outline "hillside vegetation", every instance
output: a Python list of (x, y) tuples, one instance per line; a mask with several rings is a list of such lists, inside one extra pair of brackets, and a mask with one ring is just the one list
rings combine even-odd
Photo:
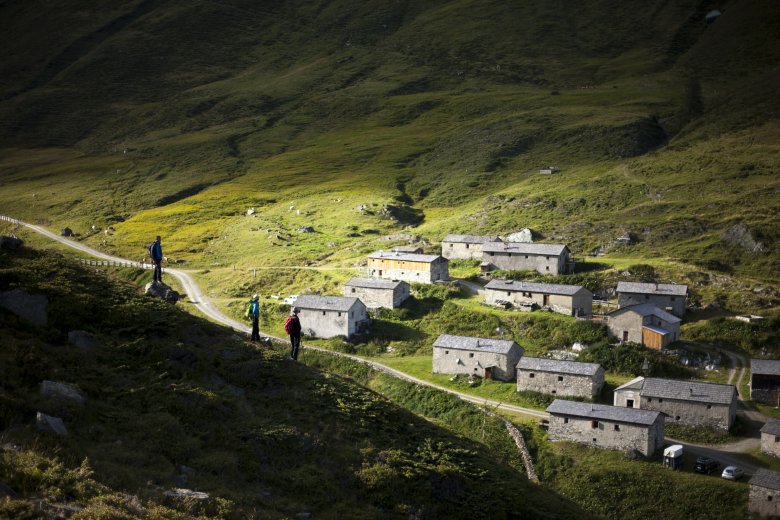
[[(751, 2), (696, 0), (638, 2), (503, 2), (486, 0), (370, 2), (349, 0), (269, 2), (237, 0), (183, 2), (156, 0), (38, 3), (8, 0), (0, 3), (0, 44), (6, 50), (0, 73), (0, 211), (58, 228), (68, 225), (95, 247), (136, 258), (155, 234), (163, 234), (169, 257), (203, 267), (326, 264), (351, 267), (368, 251), (419, 238), (435, 243), (448, 232), (505, 233), (530, 225), (544, 240), (566, 242), (578, 257), (597, 249), (619, 256), (653, 257), (731, 276), (777, 282), (778, 144), (778, 73), (780, 6), (769, 0)], [(615, 249), (613, 239), (628, 232), (636, 245)], [(724, 14), (708, 26), (703, 16), (715, 7)], [(561, 174), (540, 177), (539, 167), (560, 166)], [(115, 228), (109, 235), (89, 231), (92, 225)], [(315, 233), (297, 231), (310, 224)]]
[[(35, 328), (5, 310), (0, 311), (0, 518), (34, 518), (76, 513), (78, 518), (289, 518), (307, 514), (317, 518), (470, 518), (490, 511), (491, 518), (570, 518), (583, 512), (545, 488), (528, 483), (513, 444), (500, 423), (484, 419), (476, 408), (436, 393), (415, 400), (428, 421), (343, 377), (290, 362), (280, 351), (252, 346), (228, 331), (140, 294), (137, 287), (117, 277), (132, 278), (138, 274), (127, 270), (98, 275), (56, 255), (26, 249), (12, 255), (0, 253), (0, 292), (16, 288), (48, 298), (48, 325)], [(69, 384), (85, 398), (83, 403), (44, 395), (40, 388), (46, 380)], [(68, 431), (67, 437), (35, 430), (36, 411), (63, 418)], [(169, 497), (165, 493), (174, 488), (187, 488), (210, 494), (209, 500)], [(72, 330), (87, 330), (92, 344), (76, 346), (67, 339)]]

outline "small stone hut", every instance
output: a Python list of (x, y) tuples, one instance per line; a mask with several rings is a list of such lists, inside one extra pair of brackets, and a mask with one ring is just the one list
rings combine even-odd
[(490, 242), (482, 245), (482, 257), (483, 269), (488, 270), (498, 269), (505, 270), (534, 270), (542, 274), (550, 274), (554, 275), (567, 274), (571, 271), (571, 265), (569, 249), (566, 245), (556, 244)]
[(398, 280), (389, 280), (373, 278), (356, 278), (351, 279), (345, 283), (344, 292), (344, 297), (355, 297), (360, 299), (369, 309), (378, 308), (395, 308), (400, 306), (410, 295), (410, 285), (406, 282)]
[(484, 236), (468, 235), (448, 234), (442, 241), (442, 256), (448, 260), (461, 259), (471, 259), (482, 260), (482, 245), (489, 242), (501, 242), (500, 238), (496, 236)]
[(667, 416), (669, 421), (689, 426), (714, 428), (728, 430), (735, 420), (737, 404), (737, 392), (734, 385), (656, 378), (647, 378), (639, 377), (615, 389), (613, 395), (613, 404), (617, 406), (658, 411)]
[(631, 282), (619, 282), (617, 286), (618, 306), (623, 307), (649, 303), (681, 319), (685, 314), (688, 289), (687, 285)]
[(548, 308), (556, 312), (567, 315), (587, 318), (591, 318), (593, 296), (590, 291), (580, 286), (572, 285), (540, 283), (498, 279), (493, 279), (484, 287), (485, 303), (496, 305), (499, 300), (510, 302), (515, 305), (528, 304), (535, 304), (543, 308)]
[(448, 260), (439, 255), (431, 255), (395, 252), (377, 251), (368, 256), (368, 273), (370, 277), (421, 283), (433, 283), (437, 281), (449, 280)]
[(761, 436), (761, 452), (776, 457), (780, 457), (780, 419), (769, 419), (760, 430)]
[(751, 359), (751, 379), (750, 386), (751, 392), (750, 396), (752, 400), (776, 406), (780, 406), (780, 360), (773, 360)]
[(296, 300), (294, 305), (300, 309), (299, 317), (303, 334), (318, 338), (329, 338), (339, 336), (349, 337), (362, 332), (367, 328), (369, 321), (366, 306), (357, 298), (349, 297), (308, 295), (299, 295)]
[(676, 340), (680, 339), (680, 318), (673, 315), (659, 308), (653, 304), (639, 304), (617, 309), (607, 315), (607, 325), (610, 333), (621, 342), (633, 342), (638, 343), (646, 347), (661, 350)]
[(775, 471), (759, 468), (749, 482), (749, 489), (748, 512), (757, 514), (762, 517), (780, 517), (780, 473)]
[(517, 391), (533, 391), (541, 393), (588, 398), (592, 398), (600, 393), (604, 383), (604, 370), (599, 364), (528, 357), (522, 357), (517, 366)]
[(569, 441), (596, 447), (617, 450), (636, 450), (648, 457), (664, 445), (664, 417), (660, 412), (625, 408), (599, 404), (556, 399), (546, 410), (550, 415), (548, 435), (551, 441)]
[(522, 347), (512, 340), (505, 340), (441, 334), (433, 344), (433, 373), (473, 375), (490, 379), (505, 381), (513, 381), (516, 376), (516, 366), (524, 351)]

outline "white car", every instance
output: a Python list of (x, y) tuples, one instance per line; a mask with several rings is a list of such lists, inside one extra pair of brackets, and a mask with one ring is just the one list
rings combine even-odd
[(728, 480), (737, 480), (744, 476), (744, 471), (740, 468), (736, 466), (728, 466), (722, 471), (721, 477)]
[(295, 294), (296, 295), (291, 295), (285, 298), (283, 301), (286, 304), (293, 306), (297, 300), (297, 299), (299, 295)]

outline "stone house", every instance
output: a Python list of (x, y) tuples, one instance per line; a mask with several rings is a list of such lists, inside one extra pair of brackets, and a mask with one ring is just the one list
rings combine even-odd
[(751, 400), (761, 402), (775, 406), (780, 406), (780, 360), (773, 360), (751, 359), (751, 370), (750, 393)]
[(296, 300), (294, 305), (300, 309), (299, 317), (303, 334), (318, 338), (329, 338), (339, 336), (344, 336), (348, 338), (363, 331), (368, 326), (369, 320), (366, 307), (358, 298), (348, 297), (308, 295), (299, 295)]
[(448, 260), (461, 259), (471, 259), (482, 260), (482, 244), (489, 242), (501, 242), (500, 238), (496, 236), (484, 236), (466, 235), (448, 234), (442, 241), (442, 256)]
[(775, 471), (759, 468), (752, 477), (749, 482), (749, 489), (748, 512), (757, 514), (762, 517), (780, 517), (780, 473)]
[(449, 280), (448, 260), (439, 255), (431, 255), (381, 251), (377, 251), (368, 256), (368, 273), (369, 277), (423, 283), (433, 283), (437, 281)]
[(410, 286), (407, 282), (396, 280), (389, 280), (374, 278), (356, 278), (351, 279), (345, 283), (344, 290), (344, 296), (358, 298), (369, 308), (395, 308), (400, 306), (410, 295)]
[(437, 339), (433, 345), (433, 373), (473, 375), (490, 379), (505, 381), (513, 381), (516, 376), (516, 366), (523, 353), (524, 349), (514, 341), (442, 334)]
[(655, 451), (663, 447), (664, 439), (664, 416), (659, 412), (556, 399), (546, 410), (550, 415), (548, 437), (551, 441), (569, 441), (596, 447), (617, 450), (636, 450), (647, 457), (651, 456)]
[(534, 270), (542, 274), (568, 274), (571, 270), (571, 265), (569, 249), (566, 245), (553, 244), (488, 242), (482, 245), (482, 259), (483, 269), (488, 270), (500, 269), (505, 270)]
[(613, 405), (623, 407), (636, 408), (661, 412), (672, 422), (695, 427), (707, 427), (728, 430), (735, 420), (737, 405), (737, 392), (734, 385), (718, 384), (693, 381), (638, 377), (614, 390)]
[(548, 308), (559, 313), (574, 316), (590, 318), (592, 314), (592, 306), (593, 296), (591, 292), (581, 286), (571, 285), (528, 282), (498, 279), (493, 279), (484, 287), (485, 303), (496, 305), (498, 300), (508, 301), (515, 305), (526, 304), (535, 304), (543, 308)]
[(638, 343), (646, 347), (661, 350), (676, 340), (680, 339), (680, 319), (652, 304), (640, 304), (617, 309), (607, 315), (607, 326), (611, 334), (621, 342), (631, 342)]
[(517, 372), (517, 391), (533, 391), (541, 393), (588, 398), (589, 399), (600, 394), (604, 381), (604, 369), (598, 364), (540, 358), (522, 357), (516, 368)]
[(618, 303), (618, 307), (625, 307), (634, 305), (647, 303), (652, 304), (671, 314), (680, 318), (684, 316), (686, 308), (687, 290), (687, 285), (673, 284), (643, 283), (633, 282), (619, 282), (617, 286)]
[(780, 419), (769, 419), (760, 430), (761, 436), (761, 452), (776, 457), (780, 457)]

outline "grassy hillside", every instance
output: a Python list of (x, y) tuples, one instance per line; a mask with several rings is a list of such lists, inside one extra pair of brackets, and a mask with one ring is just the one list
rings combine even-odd
[[(368, 251), (419, 237), (434, 243), (448, 232), (506, 233), (529, 225), (548, 241), (566, 241), (578, 257), (599, 247), (613, 254), (660, 258), (726, 274), (777, 282), (778, 140), (777, 100), (780, 10), (774, 1), (716, 3), (706, 0), (635, 2), (528, 2), (518, 5), (482, 0), (410, 2), (217, 2), (130, 1), (96, 6), (73, 0), (57, 7), (8, 0), (0, 4), (0, 44), (11, 50), (0, 71), (0, 211), (57, 227), (70, 225), (94, 246), (136, 258), (153, 235), (162, 233), (169, 256), (200, 266), (299, 265), (312, 262), (351, 267)], [(615, 252), (612, 240), (630, 232), (637, 245)], [(560, 176), (537, 176), (536, 170), (551, 163), (562, 168)], [(113, 234), (86, 236), (92, 224), (115, 227)], [(707, 26), (702, 16), (716, 6), (724, 15)], [(296, 231), (307, 224), (316, 228), (312, 235)]]
[[(228, 331), (138, 294), (139, 288), (116, 277), (134, 277), (137, 273), (119, 270), (110, 276), (90, 272), (55, 254), (24, 250), (14, 255), (0, 254), (0, 292), (17, 287), (49, 298), (48, 326), (36, 329), (5, 310), (0, 311), (0, 459), (0, 517), (37, 518), (42, 510), (52, 515), (70, 508), (84, 518), (185, 518), (189, 515), (225, 518), (289, 518), (305, 512), (319, 518), (466, 518), (488, 511), (494, 518), (569, 518), (583, 513), (575, 506), (543, 487), (528, 484), (512, 442), (498, 422), (485, 422), (480, 411), (455, 399), (432, 394), (415, 399), (418, 407), (430, 402), (426, 420), (339, 375), (317, 371), (286, 360), (282, 352), (250, 345)], [(39, 390), (44, 379), (73, 385), (86, 399), (83, 405), (45, 397)], [(64, 418), (69, 434), (64, 438), (35, 430), (36, 411)], [(188, 488), (210, 494), (209, 500), (177, 499), (164, 495), (171, 488)], [(78, 348), (67, 341), (68, 331), (87, 329), (95, 344)]]

